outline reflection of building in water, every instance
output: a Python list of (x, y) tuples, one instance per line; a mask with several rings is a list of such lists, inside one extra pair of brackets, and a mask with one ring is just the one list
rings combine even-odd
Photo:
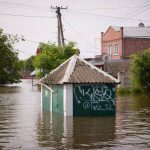
[(84, 117), (86, 118), (80, 117), (63, 117), (62, 115), (54, 114), (52, 115), (54, 116), (50, 116), (50, 113), (43, 112), (43, 114), (39, 120), (38, 123), (37, 129), (37, 133), (38, 137), (37, 138), (39, 143), (38, 143), (40, 147), (48, 147), (54, 149), (79, 149), (94, 148), (98, 148), (108, 146), (108, 142), (113, 140), (114, 138), (115, 140), (115, 117)]
[(58, 113), (52, 115), (51, 113), (46, 111), (42, 111), (42, 115), (39, 118), (37, 125), (37, 137), (38, 143), (40, 147), (44, 147), (60, 149), (65, 148), (68, 146), (72, 145), (72, 140), (73, 142), (72, 135), (73, 135), (72, 131), (72, 117), (67, 117), (67, 119), (61, 115), (57, 114)]
[(73, 121), (73, 148), (77, 149), (84, 148), (100, 148), (108, 146), (108, 142), (110, 141), (114, 141), (112, 140), (115, 139), (115, 117), (100, 117), (92, 118), (94, 117), (89, 118), (85, 118), (81, 117), (82, 118), (74, 118)]
[(40, 78), (39, 84), (41, 84), (41, 93), (42, 97), (41, 104), (44, 109), (48, 111), (57, 113), (62, 114), (65, 116), (87, 116), (110, 115), (115, 115), (115, 88), (119, 81), (105, 72), (77, 56), (75, 55), (66, 61), (57, 68), (51, 72), (41, 79)]
[[(136, 141), (134, 141), (133, 135), (135, 137), (140, 137), (140, 134), (143, 133), (147, 140), (147, 134), (149, 138), (149, 134), (147, 129), (149, 128), (150, 129), (149, 125), (150, 123), (150, 118), (149, 120), (150, 112), (149, 110), (150, 106), (149, 95), (141, 94), (137, 94), (139, 95), (134, 95), (118, 96), (117, 99), (116, 108), (117, 112), (116, 119), (116, 133), (117, 139), (121, 140), (125, 138), (132, 137), (132, 141), (135, 146), (135, 144), (134, 142), (137, 142), (137, 139), (135, 138)], [(139, 143), (141, 142), (141, 138), (139, 141), (140, 141)]]

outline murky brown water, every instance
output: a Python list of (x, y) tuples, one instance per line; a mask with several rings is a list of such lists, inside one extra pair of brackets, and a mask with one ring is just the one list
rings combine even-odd
[(131, 97), (117, 97), (117, 113), (115, 117), (77, 117), (73, 118), (71, 117), (65, 118), (56, 114), (50, 114), (46, 112), (41, 111), (40, 104), (40, 93), (35, 86), (33, 88), (31, 85), (31, 80), (24, 80), (20, 85), (7, 87), (0, 87), (0, 150), (34, 150), (69, 149), (91, 149), (114, 150), (146, 150), (150, 149), (150, 95), (148, 96), (140, 95)]

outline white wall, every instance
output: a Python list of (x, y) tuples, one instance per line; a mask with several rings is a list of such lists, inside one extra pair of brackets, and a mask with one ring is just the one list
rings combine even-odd
[(64, 101), (64, 116), (73, 116), (73, 85), (71, 84), (65, 84), (64, 87), (64, 95), (63, 93), (64, 99), (63, 97)]

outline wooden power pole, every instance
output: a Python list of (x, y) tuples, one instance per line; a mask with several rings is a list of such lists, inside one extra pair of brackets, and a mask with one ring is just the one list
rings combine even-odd
[(65, 7), (65, 8), (61, 6), (62, 7), (56, 7), (58, 6), (54, 7), (51, 6), (51, 9), (56, 9), (57, 18), (58, 26), (58, 46), (60, 46), (64, 47), (65, 45), (64, 38), (63, 29), (62, 25), (61, 14), (60, 10), (63, 9), (67, 9), (67, 7)]

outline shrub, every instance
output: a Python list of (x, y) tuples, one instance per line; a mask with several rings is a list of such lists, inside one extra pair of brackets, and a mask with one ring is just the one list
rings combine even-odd
[(116, 91), (117, 93), (118, 94), (122, 94), (120, 95), (125, 94), (130, 94), (131, 93), (130, 88), (122, 86), (120, 87), (118, 87)]

